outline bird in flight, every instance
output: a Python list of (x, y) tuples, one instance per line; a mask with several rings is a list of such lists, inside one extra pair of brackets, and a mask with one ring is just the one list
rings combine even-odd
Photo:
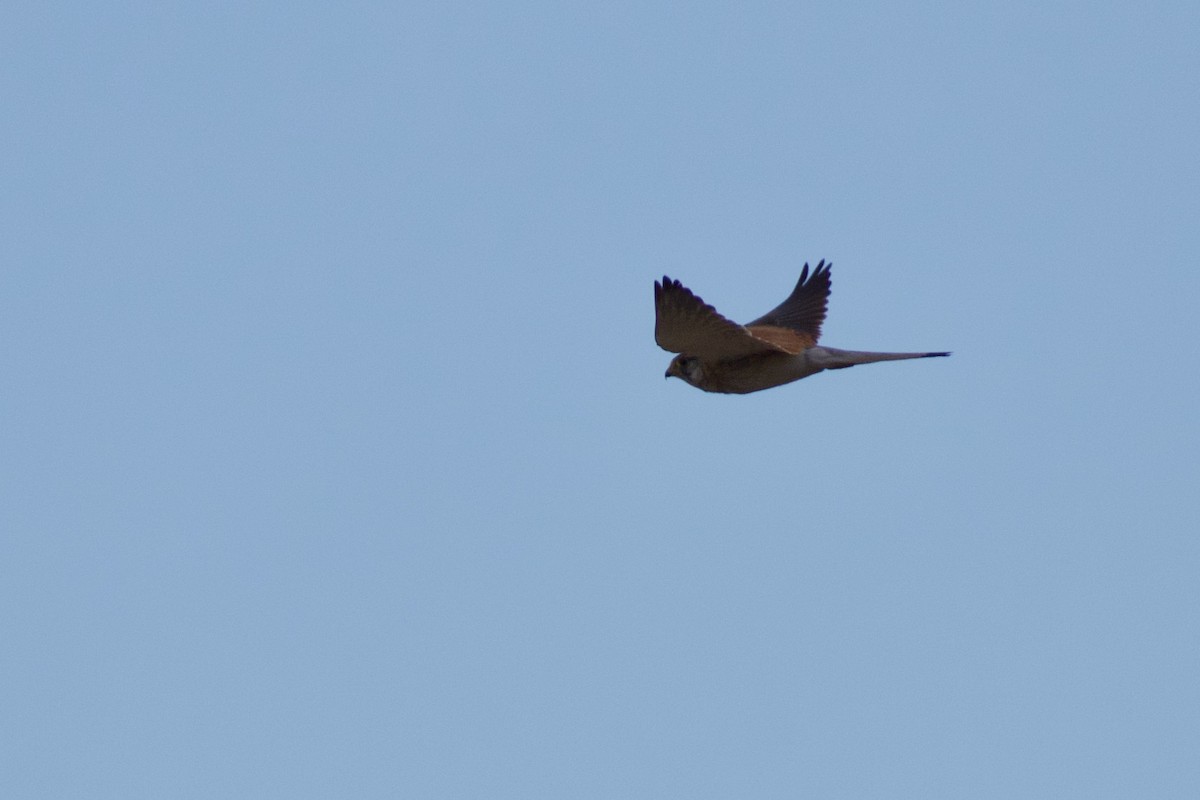
[(810, 274), (807, 262), (793, 292), (783, 303), (763, 316), (743, 326), (730, 321), (679, 282), (664, 276), (661, 283), (655, 281), (656, 343), (666, 351), (677, 353), (668, 366), (666, 377), (676, 377), (707, 392), (745, 394), (789, 383), (828, 369), (841, 369), (872, 362), (948, 356), (950, 352), (892, 353), (853, 351), (817, 346), (831, 288), (830, 266), (822, 260)]

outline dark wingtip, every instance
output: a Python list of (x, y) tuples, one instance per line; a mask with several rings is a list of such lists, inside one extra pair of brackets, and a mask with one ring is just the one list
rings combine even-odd
[(951, 355), (951, 352), (931, 352), (925, 354), (925, 357), (947, 357)]
[(804, 264), (800, 278), (797, 284), (797, 289), (820, 278), (826, 278), (830, 270), (832, 263), (822, 259), (818, 263), (815, 269), (810, 270), (810, 266), (808, 262)]

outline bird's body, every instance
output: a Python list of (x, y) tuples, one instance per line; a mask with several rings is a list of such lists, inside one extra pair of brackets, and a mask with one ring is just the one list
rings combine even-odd
[(831, 287), (829, 266), (822, 261), (810, 276), (807, 263), (794, 291), (779, 307), (745, 326), (731, 322), (677, 281), (664, 277), (662, 283), (655, 283), (656, 321), (655, 339), (662, 348), (678, 354), (665, 372), (707, 392), (745, 394), (789, 383), (828, 369), (841, 369), (859, 364), (950, 355), (946, 352), (892, 353), (841, 350), (817, 345)]

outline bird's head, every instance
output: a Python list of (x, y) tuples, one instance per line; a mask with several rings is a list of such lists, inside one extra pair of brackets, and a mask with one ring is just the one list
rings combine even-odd
[(692, 385), (697, 385), (702, 377), (702, 369), (698, 359), (681, 354), (674, 357), (668, 367), (665, 374), (665, 378), (677, 377)]

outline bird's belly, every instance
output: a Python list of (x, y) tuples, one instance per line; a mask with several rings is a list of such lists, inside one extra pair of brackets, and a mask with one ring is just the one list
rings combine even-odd
[(821, 367), (815, 367), (804, 352), (796, 355), (780, 353), (768, 353), (706, 366), (705, 373), (706, 380), (703, 389), (710, 392), (743, 394), (758, 391), (792, 382), (821, 371)]

